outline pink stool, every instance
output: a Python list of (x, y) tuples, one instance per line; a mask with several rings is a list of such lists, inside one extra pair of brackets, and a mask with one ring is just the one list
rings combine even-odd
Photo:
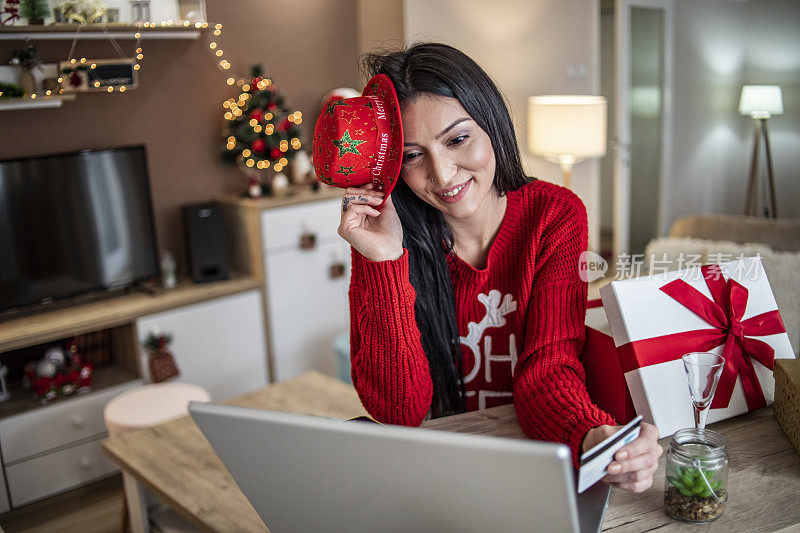
[[(157, 384), (149, 384), (129, 390), (111, 399), (104, 408), (104, 420), (111, 438), (133, 430), (151, 427), (188, 414), (188, 402), (193, 401), (210, 401), (210, 394), (200, 386), (183, 383), (161, 383)], [(133, 533), (149, 532), (147, 496), (144, 490), (134, 478), (123, 472), (123, 482), (129, 520)]]

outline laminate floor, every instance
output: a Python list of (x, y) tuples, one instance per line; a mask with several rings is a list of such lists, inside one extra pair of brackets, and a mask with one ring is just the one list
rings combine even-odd
[(124, 500), (121, 474), (91, 484), (33, 504), (0, 515), (0, 530), (9, 533), (23, 532), (30, 533), (122, 533)]

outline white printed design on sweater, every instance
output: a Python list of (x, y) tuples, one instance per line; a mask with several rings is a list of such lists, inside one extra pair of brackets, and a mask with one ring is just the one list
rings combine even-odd
[[(487, 328), (501, 328), (506, 325), (506, 316), (517, 310), (517, 303), (509, 293), (501, 297), (501, 292), (497, 290), (492, 290), (487, 294), (478, 294), (477, 299), (486, 309), (486, 314), (479, 323), (472, 322), (468, 323), (468, 336), (459, 338), (460, 342), (472, 352), (475, 361), (472, 369), (464, 378), (464, 384), (470, 383), (478, 374), (483, 365), (485, 374), (484, 378), (486, 383), (492, 383), (492, 362), (510, 362), (512, 375), (517, 359), (515, 337), (513, 333), (509, 334), (508, 344), (510, 353), (506, 355), (492, 355), (492, 337), (484, 336)], [(508, 397), (513, 395), (511, 391), (478, 390), (478, 408), (483, 410), (486, 406), (486, 397)], [(466, 396), (474, 396), (475, 391), (468, 391)], [(483, 339), (483, 358), (481, 353), (480, 344)], [(485, 362), (482, 366), (482, 361), (485, 357)]]

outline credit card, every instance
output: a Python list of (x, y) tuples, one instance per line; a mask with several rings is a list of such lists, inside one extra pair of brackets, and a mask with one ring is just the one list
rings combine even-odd
[(609, 464), (613, 461), (615, 453), (626, 444), (636, 439), (639, 435), (642, 416), (639, 415), (612, 435), (581, 455), (578, 482), (578, 492), (582, 493), (606, 475)]

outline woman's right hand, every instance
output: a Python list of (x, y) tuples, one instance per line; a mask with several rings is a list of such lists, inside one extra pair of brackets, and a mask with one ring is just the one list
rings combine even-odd
[(373, 261), (397, 260), (403, 255), (402, 241), (403, 237), (402, 227), (390, 196), (379, 212), (374, 206), (380, 205), (384, 196), (384, 192), (372, 190), (372, 185), (370, 184), (363, 188), (348, 188), (344, 192), (341, 222), (337, 232), (360, 253), (366, 258)]

